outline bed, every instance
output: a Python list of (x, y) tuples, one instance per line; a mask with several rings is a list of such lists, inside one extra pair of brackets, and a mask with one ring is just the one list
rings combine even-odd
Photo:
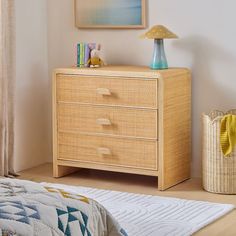
[(113, 217), (104, 207), (95, 201), (84, 196), (69, 193), (57, 188), (43, 186), (34, 182), (4, 178), (5, 179), (0, 179), (0, 235), (5, 236), (21, 235), (28, 236), (81, 236), (127, 236), (125, 230), (121, 228), (117, 221)]

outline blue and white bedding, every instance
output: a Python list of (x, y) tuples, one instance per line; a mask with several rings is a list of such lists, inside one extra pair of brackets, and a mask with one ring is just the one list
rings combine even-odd
[(62, 190), (51, 187), (45, 187), (39, 184), (33, 182), (13, 179), (0, 179), (0, 236), (11, 236), (15, 235), (30, 236), (109, 236), (128, 236), (125, 232), (107, 210), (97, 202), (81, 195), (68, 193)]

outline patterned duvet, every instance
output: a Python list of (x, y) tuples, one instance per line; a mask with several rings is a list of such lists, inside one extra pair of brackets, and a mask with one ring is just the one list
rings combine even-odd
[(128, 236), (106, 209), (95, 201), (82, 196), (68, 193), (62, 190), (49, 187), (44, 187), (41, 185), (33, 182), (27, 181), (8, 179), (0, 179), (0, 236), (24, 235), (25, 236), (94, 236)]

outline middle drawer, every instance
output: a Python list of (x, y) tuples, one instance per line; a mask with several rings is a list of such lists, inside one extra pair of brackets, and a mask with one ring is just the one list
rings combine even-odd
[(58, 126), (59, 130), (63, 130), (83, 132), (94, 133), (99, 133), (117, 135), (134, 137), (153, 138), (157, 139), (157, 127), (158, 115), (157, 110), (135, 109), (131, 108), (113, 107), (92, 105), (76, 104), (71, 104), (59, 103), (57, 108), (58, 120)]

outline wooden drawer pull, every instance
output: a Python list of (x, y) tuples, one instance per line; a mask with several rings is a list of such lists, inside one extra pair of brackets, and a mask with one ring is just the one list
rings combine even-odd
[(101, 156), (107, 155), (111, 155), (111, 150), (108, 148), (101, 147), (97, 149), (98, 154)]
[(105, 96), (110, 96), (111, 95), (111, 91), (109, 89), (105, 88), (97, 88), (97, 94)]
[(108, 119), (104, 118), (100, 118), (96, 120), (96, 123), (99, 125), (105, 126), (109, 126), (112, 125), (111, 121)]

